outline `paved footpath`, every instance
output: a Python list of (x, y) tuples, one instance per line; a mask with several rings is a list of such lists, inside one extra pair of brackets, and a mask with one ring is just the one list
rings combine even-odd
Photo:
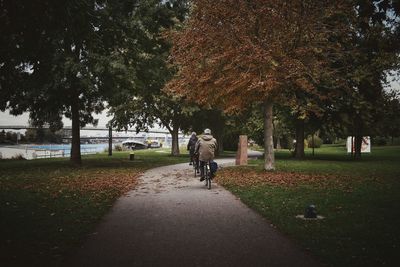
[[(213, 182), (211, 191), (206, 189), (203, 182), (194, 177), (193, 169), (186, 163), (152, 169), (148, 171), (141, 177), (141, 181), (137, 188), (118, 200), (109, 214), (105, 217), (96, 230), (83, 245), (68, 265), (73, 266), (187, 266), (308, 266), (321, 266), (312, 257), (286, 237), (280, 233), (266, 220), (243, 204), (231, 193)], [(216, 161), (220, 164), (233, 164), (233, 159)]]

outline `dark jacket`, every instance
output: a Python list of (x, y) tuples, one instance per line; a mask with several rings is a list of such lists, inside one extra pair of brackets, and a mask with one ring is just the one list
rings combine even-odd
[(193, 155), (195, 151), (195, 146), (198, 140), (197, 136), (193, 136), (193, 134), (190, 138), (187, 146), (187, 150), (189, 150), (191, 156), (192, 155)]

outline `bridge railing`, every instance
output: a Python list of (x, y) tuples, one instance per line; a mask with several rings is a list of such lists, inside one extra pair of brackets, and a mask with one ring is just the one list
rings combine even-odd
[[(33, 159), (46, 158), (68, 157), (70, 156), (70, 150), (69, 148), (67, 149), (56, 150), (42, 149), (35, 149), (33, 153), (32, 152), (32, 157)], [(81, 153), (82, 155), (95, 154), (101, 152), (96, 148), (81, 148)]]

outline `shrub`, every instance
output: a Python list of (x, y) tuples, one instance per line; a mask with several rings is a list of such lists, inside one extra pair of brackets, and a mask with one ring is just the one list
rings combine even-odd
[(123, 145), (115, 145), (114, 148), (116, 151), (123, 151), (124, 150), (122, 146)]
[(223, 138), (223, 146), (224, 150), (229, 151), (236, 151), (238, 147), (239, 134), (233, 133), (226, 133)]
[(386, 138), (382, 137), (376, 137), (372, 139), (372, 142), (374, 145), (383, 146), (387, 144), (387, 142)]
[(11, 159), (14, 160), (26, 160), (24, 156), (21, 154), (16, 154), (14, 157), (13, 155)]
[(398, 137), (396, 138), (391, 138), (390, 140), (390, 144), (393, 145), (400, 145), (400, 138)]
[(314, 136), (314, 141), (312, 137), (313, 136), (309, 136), (307, 139), (307, 144), (308, 148), (320, 148), (322, 144), (322, 139), (319, 137), (315, 135)]
[(347, 138), (339, 138), (335, 140), (334, 143), (334, 144), (338, 145), (345, 146), (347, 141)]

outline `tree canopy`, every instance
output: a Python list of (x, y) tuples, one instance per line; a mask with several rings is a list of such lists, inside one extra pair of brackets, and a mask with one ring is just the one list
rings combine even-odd
[[(157, 122), (167, 128), (174, 137), (173, 154), (179, 154), (177, 135), (179, 129), (188, 130), (203, 124), (189, 122), (194, 114), (218, 114), (218, 121), (229, 122), (228, 114), (262, 114), (264, 127), (265, 169), (274, 169), (272, 127), (282, 124), (282, 118), (278, 119), (273, 114), (273, 106), (280, 106), (280, 113), (285, 112), (285, 120), (290, 117), (299, 139), (304, 140), (304, 129), (330, 128), (356, 137), (356, 156), (360, 154), (362, 135), (379, 132), (383, 127), (374, 127), (377, 123), (390, 124), (382, 116), (381, 107), (394, 112), (398, 107), (398, 97), (385, 92), (384, 87), (388, 73), (399, 68), (400, 36), (400, 2), (396, 0), (351, 0), (329, 1), (298, 0), (246, 1), (223, 0), (219, 1), (153, 0), (77, 0), (71, 1), (51, 0), (2, 0), (0, 6), (0, 110), (8, 110), (15, 115), (28, 111), (33, 124), (39, 127), (48, 122), (53, 130), (62, 128), (62, 116), (72, 119), (72, 137), (71, 160), (80, 165), (80, 128), (88, 123), (97, 124), (92, 114), (101, 112), (108, 104), (114, 117), (112, 125), (120, 128), (134, 126), (140, 131)], [(223, 127), (216, 123), (217, 134), (223, 136)], [(391, 136), (396, 136), (397, 124), (390, 128)], [(299, 153), (304, 150), (297, 141)]]
[(81, 163), (79, 128), (88, 123), (96, 123), (92, 115), (103, 110), (107, 102), (111, 104), (118, 98), (124, 98), (128, 90), (145, 91), (158, 86), (156, 77), (159, 71), (159, 58), (153, 57), (154, 51), (163, 50), (162, 44), (154, 41), (155, 36), (150, 33), (174, 23), (168, 14), (168, 10), (179, 7), (179, 1), (144, 1), (116, 0), (118, 1), (91, 0), (67, 1), (51, 0), (16, 1), (6, 0), (0, 2), (1, 7), (0, 22), (1, 26), (0, 39), (1, 48), (0, 63), (0, 110), (9, 109), (14, 116), (29, 111), (31, 120), (38, 126), (48, 122), (54, 129), (62, 127), (61, 119), (63, 115), (72, 120), (72, 137), (71, 160), (77, 164)]
[[(172, 58), (179, 70), (176, 78), (168, 84), (167, 90), (175, 94), (182, 95), (201, 104), (221, 106), (226, 112), (240, 112), (255, 101), (264, 102), (264, 110), (266, 169), (274, 169), (272, 134), (272, 104), (277, 101), (282, 101), (288, 90), (299, 90), (303, 92), (314, 92), (322, 76), (335, 75), (335, 71), (329, 68), (333, 60), (341, 49), (339, 43), (331, 38), (333, 30), (348, 31), (348, 26), (346, 12), (351, 9), (346, 1), (237, 1), (227, 0), (221, 1), (199, 0), (194, 3), (190, 17), (182, 30), (171, 33), (173, 43)], [(192, 92), (194, 88), (198, 92), (194, 98)]]
[(48, 123), (54, 128), (58, 128), (62, 126), (61, 120), (63, 115), (72, 120), (72, 137), (71, 160), (77, 164), (81, 163), (79, 128), (88, 123), (96, 123), (93, 117), (93, 113), (98, 113), (104, 109), (104, 102), (121, 81), (126, 81), (120, 77), (128, 75), (131, 70), (128, 62), (124, 62), (124, 51), (120, 45), (124, 38), (124, 20), (132, 11), (133, 6), (127, 1), (102, 1), (87, 0), (83, 1), (1, 1), (2, 13), (1, 17), (2, 31), (0, 35), (2, 51), (0, 61), (1, 93), (0, 110), (10, 109), (12, 114), (19, 114), (28, 111), (33, 122), (38, 126)]
[[(132, 23), (138, 25), (145, 30), (144, 42), (140, 48), (140, 53), (141, 59), (136, 61), (136, 75), (132, 82), (135, 84), (120, 89), (114, 97), (110, 99), (110, 113), (114, 116), (112, 120), (112, 125), (120, 129), (131, 127), (136, 127), (137, 131), (142, 130), (146, 130), (155, 124), (165, 127), (172, 134), (172, 155), (178, 155), (179, 151), (178, 136), (179, 130), (184, 122), (190, 119), (193, 112), (197, 107), (186, 103), (182, 97), (167, 95), (161, 91), (167, 81), (169, 81), (173, 75), (175, 70), (168, 65), (168, 57), (170, 48), (170, 44), (164, 39), (162, 35), (165, 30), (175, 27), (183, 21), (187, 12), (187, 1), (182, 0), (174, 1), (162, 1), (154, 0), (152, 1), (143, 1), (143, 6), (139, 7)], [(129, 48), (127, 54), (131, 59), (137, 54), (138, 44), (137, 43), (135, 49)], [(133, 28), (129, 36), (134, 36), (137, 32)]]

